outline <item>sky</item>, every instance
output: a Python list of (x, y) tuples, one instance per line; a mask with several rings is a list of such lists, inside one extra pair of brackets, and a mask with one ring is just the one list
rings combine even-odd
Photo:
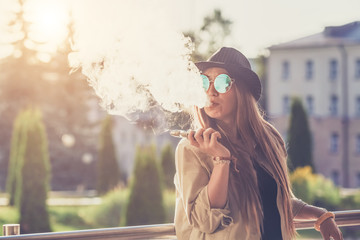
[(276, 44), (289, 41), (323, 31), (324, 27), (341, 25), (356, 21), (360, 21), (360, 0), (354, 0), (270, 0), (224, 0), (220, 1), (212, 0), (183, 0), (177, 2), (174, 6), (176, 17), (180, 28), (186, 29), (190, 28), (197, 29), (201, 26), (203, 17), (212, 12), (214, 8), (219, 8), (222, 12), (223, 16), (233, 21), (232, 35), (227, 44), (240, 49), (247, 57), (255, 57), (265, 49), (270, 46)]
[[(264, 53), (264, 49), (272, 45), (292, 40), (320, 32), (327, 26), (334, 25), (342, 25), (354, 21), (360, 21), (360, 0), (275, 0), (221, 0), (153, 0), (154, 6), (168, 12), (168, 16), (174, 24), (174, 28), (180, 31), (195, 30), (199, 29), (205, 16), (211, 14), (216, 7), (221, 10), (224, 17), (233, 21), (232, 30), (232, 34), (227, 40), (226, 45), (235, 47), (239, 49), (248, 57), (256, 57), (259, 53)], [(27, 0), (38, 4), (37, 10), (42, 11), (45, 7), (59, 9), (57, 12), (52, 10), (49, 15), (61, 17), (61, 3), (66, 3), (70, 0)], [(122, 8), (126, 7), (126, 0), (108, 0), (106, 1), (99, 1), (117, 8)], [(80, 11), (84, 11), (92, 5), (89, 1), (79, 0), (72, 0), (71, 3), (81, 3), (75, 6), (80, 6)], [(0, 9), (6, 9), (11, 1), (16, 0), (0, 0)], [(46, 23), (57, 22), (49, 16), (45, 15), (42, 22)], [(53, 31), (55, 28), (48, 24), (47, 32)], [(4, 15), (0, 13), (0, 22)], [(139, 0), (140, 2), (149, 0)]]
[[(201, 85), (201, 79), (195, 66), (187, 57), (189, 53), (188, 42), (180, 33), (191, 30), (195, 31), (200, 29), (204, 17), (213, 13), (214, 9), (220, 9), (224, 18), (233, 21), (232, 33), (225, 45), (238, 49), (250, 58), (266, 53), (265, 49), (275, 44), (281, 43), (321, 32), (325, 26), (346, 24), (353, 21), (360, 21), (360, 0), (304, 0), (300, 1), (288, 0), (224, 0), (220, 1), (210, 0), (26, 0), (27, 18), (33, 21), (31, 36), (36, 40), (47, 41), (54, 49), (62, 42), (68, 17), (67, 9), (71, 7), (75, 25), (74, 52), (69, 55), (70, 65), (74, 68), (81, 68), (83, 74), (87, 76), (96, 93), (102, 100), (102, 106), (110, 113), (130, 117), (134, 109), (144, 111), (152, 108), (151, 103), (153, 97), (167, 111), (174, 112), (189, 108), (194, 105), (203, 106), (206, 102), (206, 96)], [(12, 10), (13, 3), (19, 0), (0, 0), (0, 59), (1, 57), (1, 42), (10, 42), (1, 32), (6, 26), (5, 22), (8, 17), (3, 12)], [(21, 51), (11, 51), (12, 46), (2, 48), (9, 54), (21, 56)], [(40, 60), (51, 61), (51, 54), (46, 54)]]

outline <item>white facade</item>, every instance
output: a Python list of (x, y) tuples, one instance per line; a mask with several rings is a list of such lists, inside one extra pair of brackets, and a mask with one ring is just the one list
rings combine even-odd
[(295, 95), (303, 100), (303, 104), (308, 113), (313, 139), (313, 157), (316, 171), (332, 179), (337, 184), (349, 187), (360, 187), (360, 64), (360, 21), (343, 26), (326, 28), (324, 32), (290, 42), (270, 47), (270, 56), (268, 60), (267, 71), (268, 78), (267, 95), (268, 113), (270, 120), (285, 138), (287, 134), (291, 100)]

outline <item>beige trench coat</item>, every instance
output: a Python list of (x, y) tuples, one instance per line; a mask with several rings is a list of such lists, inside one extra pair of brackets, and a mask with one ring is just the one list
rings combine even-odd
[[(228, 200), (226, 206), (222, 209), (210, 208), (207, 190), (207, 185), (209, 181), (213, 167), (213, 163), (210, 156), (202, 152), (197, 148), (191, 145), (187, 139), (182, 139), (178, 145), (176, 151), (175, 159), (176, 165), (176, 173), (174, 179), (176, 190), (175, 228), (178, 240), (185, 240), (230, 239), (243, 240), (247, 239), (256, 240), (261, 240), (259, 234), (253, 231), (250, 236), (246, 239), (246, 232), (240, 216), (240, 212), (235, 201), (234, 190), (229, 189)], [(290, 240), (289, 235), (284, 226), (284, 210), (281, 201), (281, 192), (278, 185), (277, 198), (277, 204), (281, 219), (281, 227), (283, 240)], [(302, 207), (306, 205), (303, 201), (294, 198), (292, 201), (292, 210), (295, 217)]]

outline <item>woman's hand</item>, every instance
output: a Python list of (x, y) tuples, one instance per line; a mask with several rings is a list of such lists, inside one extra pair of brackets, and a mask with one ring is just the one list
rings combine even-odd
[(221, 134), (217, 131), (211, 128), (201, 128), (196, 131), (190, 131), (188, 135), (188, 140), (190, 141), (191, 145), (198, 147), (201, 151), (206, 153), (212, 156), (219, 157), (230, 157), (231, 155), (229, 150), (224, 146), (220, 143), (219, 143), (217, 139), (221, 138)]
[(330, 219), (326, 219), (320, 226), (320, 230), (324, 240), (330, 240), (331, 238), (335, 240), (343, 240), (343, 238), (342, 234), (335, 221), (333, 218), (328, 218)]

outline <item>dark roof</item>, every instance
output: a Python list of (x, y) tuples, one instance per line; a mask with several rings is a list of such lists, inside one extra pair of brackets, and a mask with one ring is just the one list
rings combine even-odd
[(298, 39), (269, 47), (270, 50), (279, 49), (293, 48), (314, 47), (318, 47), (343, 45), (360, 44), (360, 21), (357, 21), (340, 26), (330, 26), (326, 27), (322, 32)]

